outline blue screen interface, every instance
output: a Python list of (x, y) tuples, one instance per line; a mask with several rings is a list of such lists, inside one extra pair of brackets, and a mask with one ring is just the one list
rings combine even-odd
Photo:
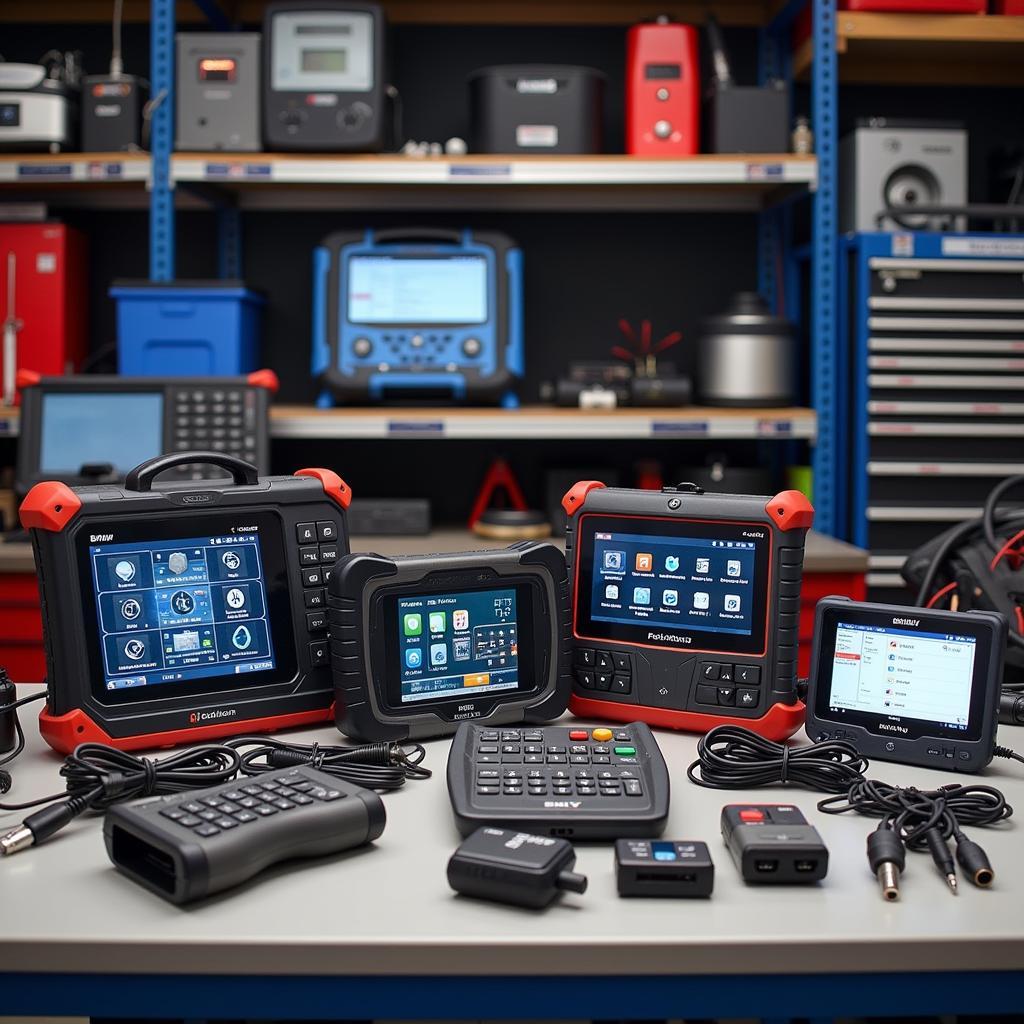
[(135, 393), (90, 393), (47, 394), (42, 397), (41, 430), (39, 465), (41, 472), (47, 474), (78, 474), (82, 466), (91, 463), (109, 463), (122, 475), (144, 461), (160, 455), (163, 450), (163, 395), (157, 392)]
[(593, 589), (591, 597), (592, 620), (633, 625), (640, 624), (749, 636), (753, 628), (752, 614), (756, 549), (753, 542), (684, 537), (669, 537), (639, 534), (595, 532)]
[(515, 689), (519, 686), (517, 604), (515, 588), (400, 597), (397, 602), (402, 704), (462, 695), (483, 696), (497, 691)]
[(89, 551), (98, 616), (106, 689), (113, 690), (275, 669), (259, 538), (253, 534), (132, 543), (92, 545)]
[(349, 284), (348, 318), (351, 323), (410, 325), (449, 324), (479, 324), (488, 321), (487, 260), (481, 256), (426, 258), (379, 256), (353, 256), (348, 263)]

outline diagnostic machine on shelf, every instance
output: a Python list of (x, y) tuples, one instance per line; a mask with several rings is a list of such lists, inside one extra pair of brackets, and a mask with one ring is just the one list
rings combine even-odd
[(511, 239), (500, 233), (432, 228), (412, 228), (330, 234), (315, 251), (312, 372), (323, 389), (318, 404), (373, 402), (406, 399), (518, 404), (512, 388), (523, 373), (522, 254)]

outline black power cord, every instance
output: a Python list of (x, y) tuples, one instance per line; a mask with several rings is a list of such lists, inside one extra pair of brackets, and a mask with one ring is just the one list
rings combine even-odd
[[(201, 789), (232, 780), (239, 774), (250, 776), (278, 768), (308, 764), (338, 778), (366, 788), (394, 791), (410, 779), (423, 779), (432, 773), (422, 766), (426, 748), (419, 744), (380, 743), (358, 746), (330, 746), (294, 744), (263, 736), (236, 737), (222, 744), (210, 744), (189, 748), (157, 760), (140, 757), (101, 743), (82, 743), (66, 758), (60, 770), (66, 790), (21, 803), (0, 803), (0, 812), (41, 807), (0, 838), (0, 855), (10, 855), (42, 842), (83, 813), (104, 811), (114, 804), (131, 799)], [(0, 707), (0, 714), (13, 714), (18, 741), (14, 751), (0, 762), (5, 765), (24, 749), (24, 735), (16, 712), (17, 706), (44, 697), (46, 691)], [(9, 773), (0, 771), (0, 793), (9, 791), (11, 782)]]
[[(17, 713), (17, 708), (34, 701), (44, 699), (46, 695), (45, 690), (20, 699), (15, 699), (14, 684), (10, 681), (6, 670), (0, 667), (0, 719), (3, 727), (0, 732), (3, 736), (9, 734), (16, 738), (13, 747), (7, 747), (10, 752), (0, 759), (0, 795), (8, 792), (11, 788), (13, 781), (11, 774), (4, 766), (14, 760), (25, 749), (25, 735)], [(0, 752), (6, 748), (0, 746)]]
[[(991, 786), (954, 784), (928, 791), (866, 779), (864, 775), (871, 762), (846, 741), (828, 741), (794, 748), (768, 740), (741, 726), (725, 725), (714, 728), (698, 741), (698, 757), (686, 770), (691, 783), (709, 788), (738, 789), (777, 785), (791, 785), (833, 795), (817, 803), (819, 811), (832, 814), (850, 812), (881, 819), (879, 827), (868, 836), (867, 853), (872, 872), (878, 877), (884, 898), (892, 900), (899, 898), (899, 877), (904, 867), (905, 849), (929, 853), (952, 893), (957, 891), (955, 865), (948, 846), (950, 839), (956, 843), (956, 860), (972, 883), (982, 888), (991, 885), (995, 875), (983, 849), (963, 833), (963, 826), (992, 826), (1009, 818), (1014, 812), (1000, 791)], [(1024, 762), (1024, 757), (1007, 748), (996, 746), (994, 755)]]
[(82, 743), (66, 758), (59, 772), (66, 782), (66, 791), (21, 803), (0, 805), (0, 810), (21, 810), (46, 804), (50, 805), (27, 816), (21, 824), (0, 837), (0, 854), (9, 855), (44, 841), (84, 812), (102, 812), (116, 803), (134, 798), (175, 793), (220, 784), (234, 778), (242, 762), (237, 752), (223, 745), (206, 745), (188, 749), (158, 760), (142, 758), (101, 743)]
[(421, 766), (426, 750), (421, 744), (380, 743), (355, 746), (286, 743), (269, 737), (246, 736), (228, 740), (225, 745), (232, 748), (256, 746), (240, 756), (240, 773), (251, 776), (281, 768), (308, 764), (327, 774), (363, 787), (387, 791), (398, 789), (409, 779), (430, 778), (431, 771)]

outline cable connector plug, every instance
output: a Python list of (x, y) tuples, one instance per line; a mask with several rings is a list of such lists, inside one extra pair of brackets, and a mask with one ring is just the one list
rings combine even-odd
[(42, 842), (64, 827), (89, 807), (91, 801), (90, 797), (80, 796), (46, 807), (27, 816), (21, 824), (0, 837), (0, 855), (9, 856)]
[(905, 848), (901, 837), (890, 827), (883, 823), (868, 835), (867, 844), (867, 854), (871, 870), (879, 882), (883, 898), (889, 902), (899, 900), (899, 886), (900, 876), (905, 866)]
[(924, 837), (933, 861), (941, 874), (943, 875), (947, 885), (953, 895), (958, 895), (958, 884), (953, 857), (949, 849), (948, 843), (938, 828), (930, 828), (925, 832)]
[(994, 872), (983, 848), (960, 832), (956, 837), (956, 859), (968, 879), (976, 886), (983, 888), (991, 886), (994, 880)]

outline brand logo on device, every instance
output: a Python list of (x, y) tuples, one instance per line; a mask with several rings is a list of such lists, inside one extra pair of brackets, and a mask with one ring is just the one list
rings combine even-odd
[(543, 79), (517, 79), (516, 84), (516, 91), (519, 93), (546, 94), (552, 94), (558, 91), (557, 81), (553, 78), (547, 78)]
[(220, 709), (212, 711), (203, 711), (190, 713), (189, 720), (189, 724), (198, 724), (202, 722), (207, 721), (234, 717), (237, 713), (237, 709)]
[(482, 712), (476, 709), (474, 704), (468, 704), (464, 705), (459, 705), (457, 712), (452, 717), (452, 721), (475, 718), (481, 716)]
[(662, 633), (655, 633), (649, 632), (647, 636), (647, 640), (659, 642), (668, 642), (680, 644), (692, 644), (692, 637), (674, 634)]
[(897, 725), (885, 723), (879, 723), (878, 728), (883, 730), (905, 734), (909, 733), (909, 728)]
[(760, 531), (743, 531), (741, 535), (746, 538), (757, 539), (763, 539), (765, 536), (764, 532)]
[(891, 620), (894, 625), (898, 625), (916, 627), (920, 625), (920, 620), (916, 619), (895, 617)]
[(114, 536), (112, 532), (107, 534), (90, 534), (89, 539), (90, 543), (99, 543), (112, 541)]
[(209, 503), (214, 500), (212, 494), (196, 493), (186, 494), (181, 496), (182, 503), (187, 504), (194, 504)]
[(564, 801), (550, 800), (544, 802), (544, 808), (569, 809), (579, 809), (582, 805), (582, 801)]

